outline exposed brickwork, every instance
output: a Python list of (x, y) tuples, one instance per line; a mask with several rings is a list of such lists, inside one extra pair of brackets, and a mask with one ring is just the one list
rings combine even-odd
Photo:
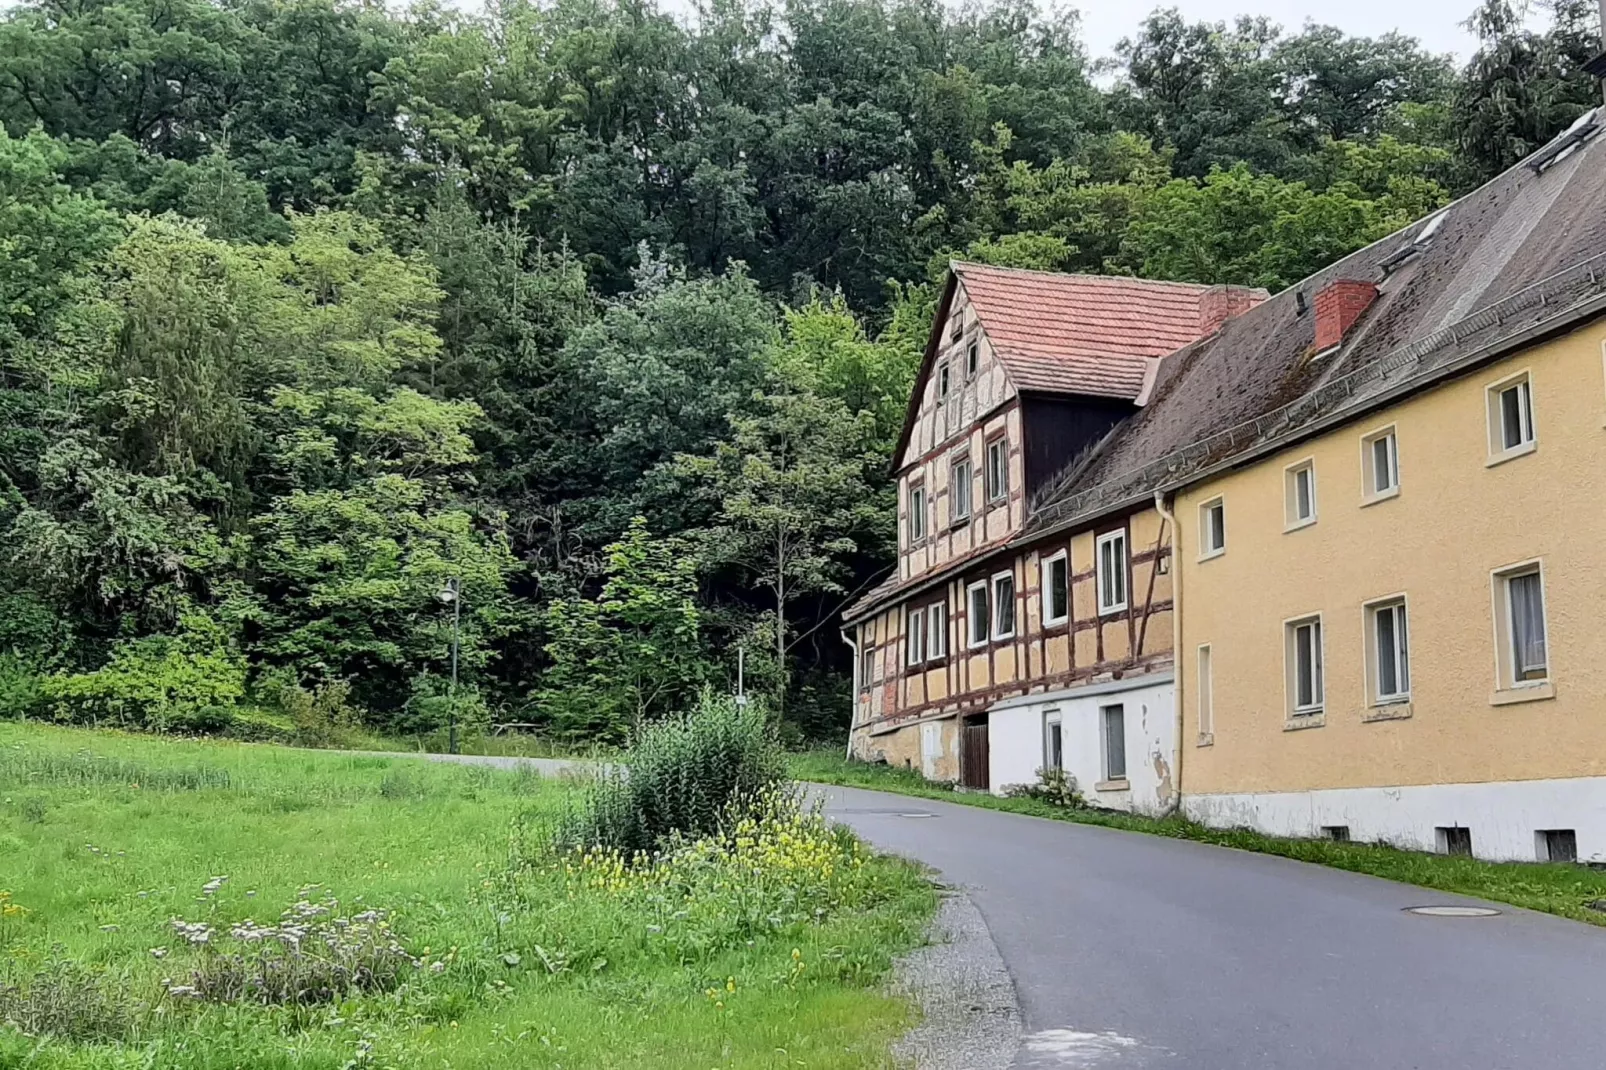
[(1314, 303), (1316, 323), (1314, 348), (1318, 353), (1341, 343), (1345, 334), (1377, 297), (1378, 289), (1372, 282), (1350, 279), (1338, 279), (1328, 284), (1316, 294)]
[(1199, 333), (1201, 337), (1215, 332), (1230, 318), (1244, 313), (1268, 297), (1266, 291), (1239, 286), (1217, 285), (1209, 288), (1199, 296)]

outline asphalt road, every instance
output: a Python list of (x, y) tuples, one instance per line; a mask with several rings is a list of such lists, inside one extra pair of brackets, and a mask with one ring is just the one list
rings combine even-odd
[[(1027, 1035), (1015, 1067), (1204, 1070), (1597, 1070), (1606, 1067), (1606, 929), (1288, 860), (1179, 841), (868, 791), (826, 788), (828, 812), (880, 847), (923, 861), (967, 891), (985, 919), (1017, 990)], [(1430, 904), (1483, 905), (1501, 909), (1495, 918), (1419, 917), (1404, 908)]]

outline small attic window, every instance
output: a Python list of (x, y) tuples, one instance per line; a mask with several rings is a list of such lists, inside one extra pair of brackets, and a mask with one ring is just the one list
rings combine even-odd
[(952, 315), (950, 322), (950, 341), (957, 341), (962, 337), (964, 330), (964, 323), (963, 312)]

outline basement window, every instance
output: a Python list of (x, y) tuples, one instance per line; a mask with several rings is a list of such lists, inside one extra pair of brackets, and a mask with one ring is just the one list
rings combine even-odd
[(1323, 838), (1335, 842), (1351, 842), (1350, 828), (1346, 825), (1322, 826), (1321, 830)]
[(1555, 829), (1536, 831), (1536, 841), (1538, 860), (1544, 862), (1576, 862), (1578, 858), (1576, 835), (1576, 831), (1572, 829)]
[(1446, 855), (1471, 857), (1473, 853), (1471, 832), (1469, 828), (1460, 826), (1441, 827), (1436, 828), (1438, 853)]

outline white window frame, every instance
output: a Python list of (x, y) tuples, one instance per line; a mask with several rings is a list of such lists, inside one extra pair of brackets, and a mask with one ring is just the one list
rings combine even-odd
[[(998, 641), (1014, 638), (1018, 629), (1018, 594), (1013, 571), (1001, 571), (990, 578), (991, 589), (992, 639)], [(1010, 613), (1009, 628), (1005, 632), (1001, 618), (1006, 603)], [(1009, 582), (1009, 599), (1000, 598), (999, 585), (1005, 581)]]
[[(1314, 525), (1318, 517), (1318, 494), (1314, 458), (1308, 457), (1285, 467), (1284, 472), (1285, 510), (1285, 533)], [(1301, 516), (1298, 511), (1298, 497), (1299, 475), (1309, 473), (1309, 499), (1310, 511), (1308, 516)]]
[[(1129, 765), (1127, 750), (1127, 739), (1124, 704), (1119, 702), (1099, 705), (1099, 729), (1101, 745), (1101, 765), (1104, 783), (1127, 781)], [(1112, 710), (1120, 711), (1121, 727), (1121, 769), (1112, 769), (1109, 724), (1110, 719), (1109, 715)]]
[[(1487, 385), (1485, 390), (1488, 445), (1488, 456), (1485, 466), (1494, 466), (1535, 451), (1537, 447), (1537, 422), (1532, 377), (1529, 369), (1524, 369)], [(1505, 426), (1502, 396), (1512, 390), (1519, 391), (1518, 421), (1520, 442), (1512, 446), (1505, 446)]]
[(939, 406), (947, 404), (952, 392), (952, 381), (950, 365), (946, 359), (938, 363), (936, 375), (936, 392), (937, 402)]
[(927, 535), (928, 511), (926, 489), (923, 482), (911, 482), (908, 487), (907, 497), (908, 503), (908, 529), (910, 546), (914, 546), (924, 541)]
[[(1101, 616), (1122, 612), (1128, 609), (1130, 600), (1130, 555), (1126, 528), (1120, 528), (1098, 536), (1095, 546), (1095, 571), (1098, 611)], [(1119, 602), (1110, 598), (1109, 579), (1104, 565), (1105, 557), (1104, 549), (1106, 545), (1116, 541), (1121, 543), (1119, 574), (1121, 589)]]
[(947, 655), (947, 609), (946, 602), (936, 602), (928, 605), (925, 610), (926, 618), (925, 634), (928, 660), (933, 661), (944, 660)]
[[(1223, 496), (1219, 495), (1203, 503), (1199, 506), (1200, 540), (1201, 551), (1198, 559), (1202, 561), (1221, 556), (1226, 550), (1225, 508)], [(1216, 542), (1216, 535), (1212, 521), (1212, 513), (1220, 511), (1221, 521), (1220, 542)]]
[[(950, 523), (957, 524), (969, 520), (974, 512), (973, 489), (973, 465), (968, 451), (962, 455), (950, 457), (950, 479), (949, 496), (951, 504)], [(962, 486), (964, 491), (964, 509), (961, 513), (957, 508), (959, 491)]]
[[(1361, 453), (1363, 504), (1369, 504), (1394, 498), (1400, 494), (1400, 475), (1397, 427), (1392, 424), (1361, 436)], [(1375, 452), (1378, 443), (1386, 443), (1389, 473), (1391, 484), (1385, 487), (1378, 486)]]
[(1196, 653), (1196, 712), (1198, 743), (1201, 747), (1212, 743), (1214, 734), (1213, 717), (1213, 651), (1210, 643), (1199, 644)]
[[(990, 641), (992, 620), (990, 581), (985, 579), (974, 582), (966, 586), (966, 602), (967, 646), (970, 650), (987, 646)], [(979, 589), (983, 594), (983, 612), (977, 614), (975, 594)], [(976, 631), (978, 620), (983, 630), (979, 639)]]
[[(984, 494), (989, 505), (1007, 500), (1009, 492), (1009, 441), (1007, 435), (1002, 435), (987, 441), (985, 448)], [(996, 469), (994, 462), (995, 452), (998, 458)], [(996, 481), (994, 477), (995, 470), (997, 474)]]
[[(1040, 591), (1042, 619), (1043, 626), (1052, 626), (1065, 623), (1069, 619), (1071, 603), (1071, 579), (1068, 550), (1062, 549), (1040, 560)], [(1052, 601), (1050, 594), (1052, 587), (1050, 579), (1055, 564), (1063, 565), (1065, 580), (1064, 612), (1056, 615), (1051, 612)]]
[(905, 640), (906, 666), (917, 667), (923, 664), (926, 659), (925, 626), (925, 611), (923, 607), (907, 606), (905, 610)]
[[(1406, 595), (1399, 593), (1367, 602), (1363, 605), (1367, 706), (1380, 707), (1407, 703), (1411, 701), (1410, 617)], [(1397, 613), (1394, 627), (1395, 649), (1391, 652), (1383, 650), (1378, 629), (1379, 617), (1385, 613)], [(1381, 688), (1385, 658), (1393, 660), (1396, 684), (1405, 683), (1393, 692), (1385, 694)]]
[[(1291, 720), (1323, 714), (1325, 707), (1325, 630), (1321, 613), (1303, 615), (1285, 620), (1283, 625), (1285, 653), (1285, 708)], [(1312, 684), (1313, 702), (1299, 703), (1299, 675), (1298, 652), (1300, 641), (1299, 632), (1310, 625), (1316, 628), (1312, 667)]]
[[(1551, 693), (1554, 673), (1553, 662), (1553, 641), (1548, 612), (1548, 586), (1542, 559), (1533, 559), (1503, 566), (1491, 571), (1493, 615), (1496, 661), (1496, 696), (1522, 697), (1529, 692)], [(1528, 575), (1537, 575), (1539, 579), (1541, 621), (1544, 629), (1545, 655), (1544, 677), (1518, 679), (1510, 585), (1510, 581)]]
[[(1051, 709), (1044, 712), (1043, 717), (1042, 748), (1042, 769), (1064, 769), (1064, 730), (1062, 714), (1058, 709)], [(1053, 756), (1050, 741), (1054, 729), (1058, 729), (1059, 741), (1058, 763), (1051, 761)]]

